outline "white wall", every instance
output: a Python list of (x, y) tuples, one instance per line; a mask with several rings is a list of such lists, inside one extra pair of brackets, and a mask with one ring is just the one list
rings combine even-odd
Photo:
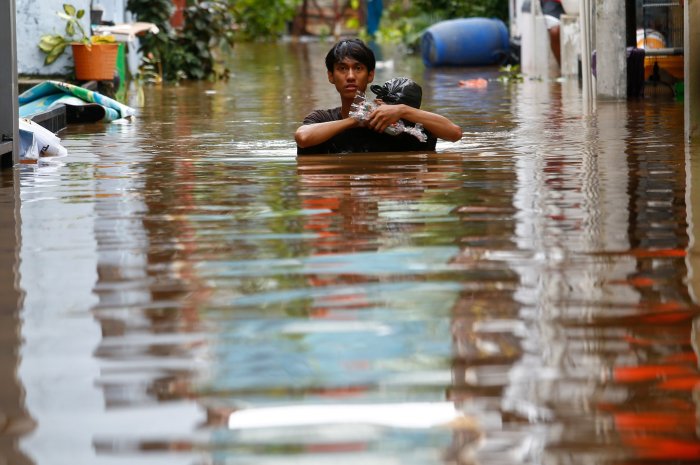
[[(64, 73), (72, 64), (70, 50), (50, 66), (43, 66), (45, 55), (38, 48), (39, 39), (43, 34), (64, 33), (65, 22), (55, 14), (62, 10), (62, 6), (66, 0), (17, 0), (16, 4), (17, 24), (17, 48), (18, 74), (23, 75), (47, 75)], [(119, 23), (125, 22), (125, 10), (126, 0), (95, 0), (93, 4), (100, 4), (104, 9), (103, 20)], [(87, 29), (89, 21), (90, 0), (68, 0), (72, 4), (77, 8), (86, 10), (83, 24)]]

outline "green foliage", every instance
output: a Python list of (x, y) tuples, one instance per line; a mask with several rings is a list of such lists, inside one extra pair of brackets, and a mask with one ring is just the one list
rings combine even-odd
[(424, 30), (433, 24), (446, 19), (473, 17), (481, 17), (498, 18), (507, 22), (508, 18), (508, 0), (473, 0), (469, 1), (457, 0), (412, 0), (407, 10), (402, 0), (394, 0), (388, 5), (382, 19), (382, 26), (378, 34), (378, 40), (385, 42), (401, 42), (411, 47), (416, 47)]
[(40, 39), (39, 46), (40, 50), (46, 54), (44, 62), (45, 65), (49, 65), (55, 61), (63, 53), (70, 42), (60, 35), (43, 35)]
[(226, 77), (229, 73), (224, 64), (223, 56), (226, 49), (233, 46), (234, 38), (245, 40), (259, 40), (276, 39), (286, 32), (287, 25), (294, 17), (301, 0), (268, 0), (264, 2), (257, 0), (188, 0), (188, 7), (184, 10), (185, 24), (179, 31), (171, 26), (170, 21), (174, 8), (171, 0), (127, 0), (127, 9), (136, 15), (138, 20), (156, 24), (161, 32), (157, 34), (149, 34), (141, 38), (141, 50), (148, 61), (148, 71), (143, 63), (141, 72), (153, 73), (153, 67), (157, 68), (162, 79), (170, 81), (184, 79), (214, 79)]
[(175, 53), (177, 33), (170, 23), (170, 18), (174, 11), (174, 6), (172, 0), (127, 0), (126, 8), (135, 15), (138, 21), (154, 23), (160, 31), (156, 34), (146, 34), (140, 38), (140, 50), (147, 59), (150, 66), (156, 67), (160, 76), (167, 75), (169, 79), (176, 71), (170, 65), (171, 61), (170, 57)]
[[(358, 30), (361, 26), (359, 18), (355, 16), (348, 19), (345, 24), (345, 28), (352, 29)], [(349, 5), (351, 9), (357, 11), (362, 6), (360, 0), (349, 0)]]
[(259, 0), (231, 0), (233, 13), (236, 23), (239, 27), (238, 36), (243, 40), (264, 40), (277, 39), (286, 32), (288, 22), (294, 18), (301, 0), (268, 0), (263, 2)]
[(226, 1), (216, 0), (196, 3), (185, 10), (185, 23), (181, 33), (181, 43), (184, 53), (182, 54), (184, 69), (188, 76), (195, 79), (216, 78), (225, 78), (229, 73), (223, 63), (222, 51), (234, 45), (233, 16)]
[(139, 21), (153, 22), (161, 31), (157, 34), (149, 34), (141, 40), (141, 50), (147, 58), (147, 70), (142, 66), (142, 72), (152, 73), (153, 67), (158, 67), (160, 76), (166, 81), (175, 81), (183, 79), (216, 79), (226, 77), (228, 71), (223, 64), (222, 49), (233, 46), (233, 30), (234, 18), (229, 4), (226, 0), (192, 1), (184, 12), (184, 27), (180, 30), (173, 28), (169, 21), (173, 11), (172, 0), (128, 0), (127, 9), (136, 15)]
[(159, 63), (154, 60), (151, 56), (146, 56), (142, 58), (141, 67), (140, 65), (139, 74), (136, 78), (137, 84), (156, 84), (161, 82), (162, 78), (159, 71)]
[[(66, 21), (65, 30), (65, 36), (56, 34), (52, 35), (48, 34), (40, 37), (39, 47), (42, 52), (46, 53), (44, 64), (49, 65), (55, 61), (65, 50), (68, 45), (72, 42), (78, 42), (89, 43), (89, 37), (86, 33), (80, 21), (86, 12), (82, 9), (78, 10), (71, 4), (63, 4), (63, 12), (57, 12), (58, 16)], [(73, 40), (77, 32), (79, 36), (77, 40)]]
[(524, 80), (524, 76), (520, 71), (520, 65), (506, 65), (499, 68), (499, 73), (498, 81), (503, 83), (516, 82), (520, 82)]
[(115, 43), (114, 36), (96, 36), (90, 37), (80, 22), (86, 11), (82, 9), (77, 10), (72, 4), (63, 4), (63, 10), (56, 13), (62, 19), (66, 21), (65, 28), (65, 36), (57, 34), (45, 34), (40, 37), (39, 46), (40, 50), (46, 54), (44, 64), (49, 65), (56, 61), (71, 43), (82, 43), (86, 45), (101, 43)]
[(508, 17), (508, 5), (507, 0), (474, 0), (470, 1), (454, 0), (414, 0), (412, 3), (414, 8), (420, 11), (434, 11), (446, 19), (450, 18), (473, 17), (496, 17), (506, 21)]
[(396, 8), (400, 3), (397, 2), (392, 4), (389, 9), (388, 14), (384, 15), (380, 30), (378, 31), (377, 38), (380, 42), (395, 43), (403, 43), (411, 47), (415, 47), (418, 44), (423, 31), (431, 25), (445, 18), (440, 12), (428, 10), (424, 12), (422, 11), (416, 11), (412, 9), (407, 14), (404, 9)]

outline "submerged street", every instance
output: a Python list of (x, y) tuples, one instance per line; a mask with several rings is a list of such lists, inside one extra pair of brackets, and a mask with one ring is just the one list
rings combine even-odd
[[(595, 109), (584, 108), (578, 81), (498, 81), (498, 68), (425, 68), (418, 58), (382, 48), (375, 83), (406, 75), (423, 86), (423, 108), (444, 115), (463, 128), (459, 143), (439, 142), (436, 152), (297, 157), (293, 133), (309, 110), (337, 106), (337, 93), (327, 80), (323, 59), (328, 43), (241, 44), (233, 50), (230, 81), (146, 87), (128, 98), (139, 114), (133, 122), (68, 126), (60, 135), (69, 155), (2, 171), (0, 249), (2, 328), (0, 374), (7, 380), (1, 393), (8, 434), (0, 444), (0, 454), (14, 464), (56, 465), (151, 464), (571, 464), (696, 463), (700, 456), (699, 279), (700, 149), (683, 143), (683, 103), (661, 94), (630, 102), (597, 102)], [(486, 87), (463, 88), (459, 80), (488, 79)]]

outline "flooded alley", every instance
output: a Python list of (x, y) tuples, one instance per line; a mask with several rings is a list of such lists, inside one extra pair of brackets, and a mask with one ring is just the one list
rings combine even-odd
[[(323, 59), (330, 43), (236, 44), (228, 82), (152, 86), (128, 97), (139, 113), (134, 122), (70, 126), (60, 134), (69, 156), (3, 170), (0, 187), (0, 281), (2, 372), (0, 464), (66, 465), (467, 464), (623, 465), (700, 462), (700, 312), (696, 302), (700, 291), (700, 149), (685, 146), (682, 102), (659, 95), (628, 102), (598, 101), (595, 108), (584, 108), (578, 81), (498, 81), (498, 68), (425, 68), (419, 58), (382, 48), (375, 83), (406, 75), (423, 86), (423, 108), (449, 117), (465, 134), (459, 143), (438, 142), (437, 152), (297, 157), (293, 133), (309, 110), (337, 106), (337, 93), (327, 79)], [(486, 88), (460, 88), (459, 80), (488, 78)]]

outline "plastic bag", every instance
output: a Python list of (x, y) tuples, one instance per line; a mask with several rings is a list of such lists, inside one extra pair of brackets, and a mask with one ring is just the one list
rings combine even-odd
[(382, 85), (373, 85), (369, 88), (382, 102), (390, 104), (405, 104), (415, 108), (420, 108), (422, 100), (422, 87), (409, 78), (403, 77), (397, 77), (387, 81)]
[[(349, 116), (360, 121), (366, 121), (371, 113), (378, 107), (378, 104), (368, 100), (363, 92), (358, 91), (354, 100), (351, 105), (351, 109)], [(384, 132), (390, 135), (397, 135), (404, 132), (416, 137), (420, 142), (424, 142), (428, 139), (421, 124), (417, 123), (414, 126), (406, 125), (401, 119), (386, 128)]]
[(52, 132), (36, 123), (26, 118), (19, 118), (20, 142), (20, 158), (37, 159), (42, 156), (67, 156), (67, 149), (61, 145), (61, 139)]

